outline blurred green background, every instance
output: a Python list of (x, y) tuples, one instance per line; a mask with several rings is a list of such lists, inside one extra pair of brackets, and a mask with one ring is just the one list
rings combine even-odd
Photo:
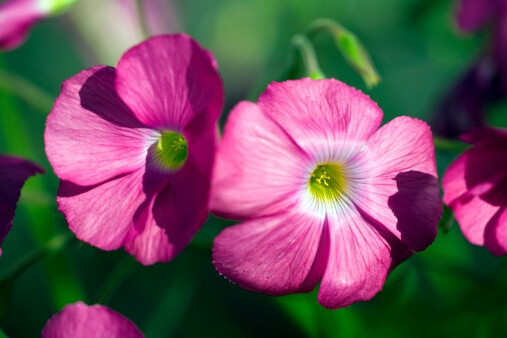
[[(370, 301), (334, 311), (324, 309), (316, 301), (316, 292), (275, 298), (246, 291), (219, 276), (211, 263), (210, 246), (213, 238), (228, 222), (211, 217), (189, 247), (172, 262), (144, 268), (123, 251), (104, 252), (83, 243), (75, 243), (62, 253), (45, 258), (18, 277), (13, 285), (0, 285), (0, 326), (10, 337), (37, 337), (49, 317), (67, 304), (80, 299), (90, 304), (98, 302), (106, 304), (135, 322), (148, 337), (225, 337), (425, 337), (430, 336), (494, 337), (507, 336), (507, 257), (494, 257), (486, 249), (469, 245), (454, 222), (447, 233), (441, 231), (433, 245), (400, 265), (388, 278), (383, 291)], [(180, 0), (171, 2), (169, 30), (187, 32), (216, 55), (224, 81), (227, 99), (222, 122), (233, 105), (246, 98), (255, 99), (270, 81), (279, 79), (288, 66), (291, 54), (290, 41), (295, 34), (303, 33), (314, 20), (325, 16), (338, 21), (359, 37), (369, 51), (383, 81), (375, 88), (368, 91), (358, 74), (341, 58), (330, 36), (320, 35), (314, 40), (321, 67), (326, 73), (364, 91), (377, 101), (385, 114), (385, 122), (399, 115), (408, 115), (431, 121), (436, 106), (487, 43), (487, 35), (463, 36), (452, 21), (456, 2), (447, 0), (330, 0), (310, 1), (288, 0)], [(44, 21), (36, 26), (25, 44), (13, 52), (0, 54), (0, 69), (25, 79), (49, 95), (50, 101), (25, 90), (24, 99), (14, 89), (20, 84), (0, 72), (0, 153), (14, 154), (28, 158), (44, 166), (47, 174), (30, 179), (22, 193), (12, 231), (4, 242), (0, 266), (0, 276), (58, 234), (70, 233), (63, 217), (56, 209), (55, 196), (59, 184), (44, 154), (43, 134), (45, 119), (62, 81), (83, 69), (97, 63), (114, 64), (132, 40), (120, 38), (135, 21), (125, 21), (113, 9), (108, 12), (100, 7), (117, 0), (81, 0), (68, 14)], [(490, 122), (507, 127), (506, 106), (491, 107)], [(440, 174), (459, 153), (437, 151), (437, 161)]]

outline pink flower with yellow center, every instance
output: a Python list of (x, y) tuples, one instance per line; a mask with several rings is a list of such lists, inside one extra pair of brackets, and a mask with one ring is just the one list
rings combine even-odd
[(449, 167), (444, 174), (442, 181), (444, 193), (444, 202), (454, 211), (454, 215), (465, 237), (473, 244), (487, 247), (493, 253), (497, 255), (507, 255), (507, 130), (501, 129), (483, 128), (471, 132), (462, 136), (463, 140), (475, 145), (459, 156)]
[(81, 302), (76, 303), (65, 306), (61, 311), (51, 317), (47, 322), (41, 334), (41, 338), (97, 338), (101, 337), (116, 338), (144, 338), (143, 333), (138, 329), (136, 325), (122, 315), (105, 306), (99, 305), (93, 305), (89, 306)]
[(186, 246), (207, 217), (210, 184), (217, 134), (216, 122), (223, 105), (223, 89), (214, 58), (187, 35), (178, 34), (154, 37), (132, 48), (123, 55), (116, 67), (98, 66), (85, 70), (64, 82), (61, 92), (47, 120), (45, 135), (46, 153), (61, 183), (57, 198), (59, 209), (65, 215), (71, 229), (79, 239), (105, 250), (114, 250), (123, 247), (144, 265), (169, 261)]
[(302, 80), (271, 84), (260, 97), (258, 103), (243, 102), (237, 105), (230, 114), (216, 159), (213, 184), (212, 210), (219, 215), (245, 221), (241, 224), (224, 229), (216, 238), (213, 247), (213, 261), (218, 272), (246, 289), (273, 295), (310, 291), (320, 282), (318, 301), (327, 308), (339, 308), (361, 300), (368, 300), (381, 290), (389, 271), (416, 251), (425, 249), (435, 238), (442, 209), (436, 172), (432, 134), (425, 122), (409, 117), (398, 117), (380, 128), (383, 113), (376, 104), (364, 94), (336, 80)]

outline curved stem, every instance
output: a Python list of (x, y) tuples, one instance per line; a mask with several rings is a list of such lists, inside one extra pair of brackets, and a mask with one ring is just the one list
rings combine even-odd
[(315, 79), (322, 79), (326, 78), (324, 74), (320, 68), (318, 64), (317, 58), (313, 47), (311, 43), (307, 37), (303, 35), (295, 35), (292, 39), (292, 46), (300, 53), (305, 69), (306, 73), (310, 78)]
[(62, 234), (54, 237), (43, 246), (24, 257), (10, 269), (1, 278), (0, 276), (0, 281), (9, 279), (13, 280), (20, 276), (24, 272), (36, 263), (46, 257), (57, 253), (64, 250), (66, 248), (71, 244), (75, 242), (75, 237), (69, 234)]
[(330, 19), (323, 18), (315, 21), (311, 24), (307, 31), (307, 35), (311, 38), (322, 32), (330, 33), (333, 37), (337, 47), (345, 59), (360, 75), (362, 77), (368, 88), (372, 88), (380, 82), (380, 77), (374, 66), (366, 49), (359, 39), (352, 33), (336, 22)]
[(460, 153), (464, 151), (469, 148), (469, 145), (461, 141), (434, 136), (433, 139), (434, 145), (436, 150), (444, 151), (449, 152), (456, 152)]
[(8, 72), (4, 70), (0, 70), (0, 89), (10, 92), (22, 100), (35, 109), (46, 114), (51, 110), (53, 103), (53, 97), (29, 81), (17, 75)]
[(109, 275), (102, 285), (96, 297), (96, 302), (102, 304), (107, 304), (117, 289), (125, 279), (137, 269), (138, 265), (130, 256), (126, 256), (122, 261), (120, 261)]
[(146, 15), (143, 4), (143, 0), (136, 0), (136, 5), (139, 23), (140, 29), (142, 34), (144, 38), (148, 38), (150, 36), (150, 32)]

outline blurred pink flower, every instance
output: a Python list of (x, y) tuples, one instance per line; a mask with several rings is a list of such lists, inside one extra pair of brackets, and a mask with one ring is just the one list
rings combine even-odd
[(41, 334), (41, 338), (117, 338), (140, 338), (144, 337), (143, 333), (138, 329), (136, 325), (122, 315), (105, 306), (99, 305), (95, 305), (89, 306), (81, 302), (76, 303), (65, 306), (61, 311), (51, 317), (47, 322)]
[(462, 136), (463, 140), (475, 145), (462, 154), (450, 165), (443, 177), (444, 202), (453, 210), (456, 219), (464, 235), (471, 243), (482, 246), (486, 246), (491, 252), (497, 255), (507, 255), (507, 130), (499, 129), (483, 128), (471, 132)]
[[(69, 14), (72, 24), (79, 33), (79, 35), (93, 51), (99, 63), (110, 64), (115, 63), (124, 51), (131, 46), (137, 44), (145, 39), (140, 23), (140, 14), (137, 9), (137, 0), (87, 0), (77, 2)], [(152, 35), (172, 33), (181, 31), (180, 22), (180, 16), (177, 8), (172, 0), (144, 0), (140, 2), (149, 32)]]
[(45, 134), (46, 153), (61, 183), (57, 198), (59, 209), (65, 215), (71, 229), (79, 239), (105, 250), (113, 250), (123, 247), (140, 262), (146, 265), (170, 260), (185, 247), (206, 219), (212, 168), (217, 134), (216, 122), (223, 105), (223, 89), (213, 56), (185, 34), (159, 36), (149, 39), (126, 52), (116, 67), (96, 66), (82, 72), (64, 82), (61, 93), (48, 117)]
[(229, 117), (217, 156), (214, 172), (211, 207), (216, 214), (246, 222), (225, 229), (214, 240), (213, 261), (219, 273), (246, 289), (273, 295), (311, 291), (320, 280), (319, 303), (328, 308), (345, 307), (356, 301), (368, 300), (381, 290), (388, 273), (415, 250), (423, 250), (434, 240), (442, 208), (440, 201), (431, 130), (424, 122), (408, 117), (399, 117), (379, 128), (383, 114), (376, 104), (364, 94), (336, 80), (317, 80), (304, 79), (271, 84), (260, 97), (258, 104), (243, 102), (236, 106)]
[(68, 9), (76, 0), (8, 0), (0, 4), (0, 50), (9, 50), (17, 48), (25, 41), (28, 34), (33, 25), (43, 18), (60, 13)]
[(26, 160), (20, 158), (2, 155), (0, 155), (0, 247), (11, 228), (17, 202), (19, 198), (21, 190), (26, 180), (30, 177), (38, 173), (43, 173), (44, 171), (41, 167)]
[(0, 5), (0, 49), (8, 50), (16, 48), (24, 42), (32, 26), (41, 19), (48, 15), (47, 8), (44, 8), (42, 1), (34, 0), (8, 0), (1, 4)]

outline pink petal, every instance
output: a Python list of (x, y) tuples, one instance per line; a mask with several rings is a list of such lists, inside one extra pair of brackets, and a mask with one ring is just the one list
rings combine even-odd
[(213, 262), (218, 272), (234, 282), (247, 289), (272, 295), (282, 295), (297, 292), (307, 292), (313, 289), (322, 275), (328, 253), (327, 242), (324, 219), (316, 218), (306, 214), (300, 214), (289, 211), (285, 214), (260, 218), (224, 229), (215, 239), (213, 246)]
[(458, 157), (446, 170), (442, 178), (443, 196), (443, 200), (446, 205), (449, 205), (464, 195), (467, 191), (467, 186), (466, 182), (465, 177), (466, 160), (468, 152), (466, 151)]
[(318, 295), (318, 301), (325, 307), (334, 309), (348, 306), (354, 302), (369, 300), (381, 290), (389, 271), (402, 261), (410, 256), (411, 251), (388, 231), (382, 230), (382, 226), (366, 216), (362, 215), (345, 201), (341, 201), (335, 212), (329, 215), (329, 222), (330, 242), (329, 257)]
[(496, 206), (486, 202), (478, 196), (471, 196), (460, 199), (453, 205), (454, 215), (464, 235), (472, 244), (484, 246), (485, 244), (485, 232), (486, 228), (495, 214), (500, 210), (500, 206)]
[(360, 148), (365, 140), (379, 128), (383, 114), (378, 105), (361, 92), (338, 81), (333, 79), (315, 81), (307, 79), (270, 84), (267, 89), (259, 98), (259, 107), (285, 131), (298, 145), (319, 162), (339, 159), (346, 160)]
[(147, 151), (149, 147), (154, 141), (154, 132), (145, 128), (119, 98), (114, 90), (114, 81), (116, 74), (115, 68), (103, 66), (97, 66), (81, 72), (63, 83), (61, 92), (46, 122), (45, 140), (46, 152), (53, 168), (60, 179), (70, 181), (82, 186), (93, 185), (123, 174), (130, 173), (143, 167), (146, 163)]
[(279, 125), (271, 119), (255, 104), (248, 102), (242, 102), (235, 107), (230, 114), (217, 155), (214, 171), (211, 209), (217, 214), (239, 219), (259, 215), (267, 215), (282, 211), (295, 203), (296, 193), (308, 182), (304, 168), (309, 166), (308, 158)]
[(123, 55), (117, 66), (118, 74), (116, 81), (116, 87), (119, 95), (142, 122), (151, 127), (160, 130), (165, 129), (180, 130), (195, 117), (200, 114), (208, 114), (213, 121), (217, 119), (223, 105), (223, 90), (221, 81), (209, 53), (202, 48), (191, 38), (183, 34), (176, 34), (153, 37), (132, 48)]
[(142, 208), (135, 220), (134, 233), (130, 234), (125, 246), (125, 249), (144, 265), (148, 265), (158, 262), (167, 262), (173, 258), (186, 247), (192, 238), (205, 222), (207, 216), (209, 193), (209, 175), (204, 175), (195, 167), (188, 162), (182, 169), (169, 178), (167, 185), (160, 191), (154, 200), (150, 203), (149, 208)]
[(151, 194), (147, 194), (143, 185), (144, 170), (140, 170), (106, 182), (97, 186), (81, 187), (66, 181), (61, 181), (57, 199), (59, 210), (65, 215), (70, 228), (79, 239), (104, 250), (115, 250), (123, 245), (125, 238), (133, 224), (133, 219), (140, 205), (147, 200)]
[(125, 250), (139, 261), (142, 265), (151, 265), (157, 262), (166, 262), (171, 260), (176, 254), (174, 247), (170, 242), (167, 234), (164, 228), (158, 224), (153, 214), (152, 210), (155, 198), (152, 198), (150, 202), (140, 207), (134, 218), (134, 226), (131, 230), (131, 232), (127, 237), (125, 245)]
[(350, 197), (361, 210), (383, 225), (409, 247), (418, 251), (422, 250), (432, 243), (437, 233), (437, 225), (442, 212), (436, 168), (432, 134), (427, 124), (422, 121), (408, 117), (398, 117), (380, 128), (368, 141), (365, 148), (358, 156), (351, 161), (352, 188)]
[(6, 156), (0, 155), (0, 246), (11, 229), (17, 202), (19, 198), (21, 190), (26, 180), (37, 173), (42, 173), (45, 171), (41, 167), (26, 160), (10, 156)]
[(41, 338), (140, 338), (144, 337), (143, 333), (138, 329), (136, 325), (122, 315), (105, 306), (99, 305), (93, 305), (89, 306), (81, 302), (77, 302), (66, 306), (58, 313), (52, 316), (47, 322), (41, 334)]
[(507, 254), (507, 239), (504, 235), (506, 218), (503, 214), (507, 205), (507, 197), (505, 193), (507, 189), (507, 132), (501, 129), (483, 128), (469, 133), (463, 136), (465, 140), (476, 145), (462, 154), (449, 166), (444, 175), (442, 182), (444, 193), (444, 201), (454, 212), (455, 217), (464, 235), (471, 243), (487, 247), (493, 253), (499, 255)]
[(485, 245), (493, 254), (498, 255), (507, 255), (507, 207), (504, 205), (490, 220), (485, 230)]
[(24, 42), (30, 30), (34, 24), (47, 15), (44, 10), (41, 1), (31, 0), (9, 0), (0, 4), (0, 50), (10, 50), (16, 48)]
[(507, 174), (507, 154), (507, 140), (503, 143), (481, 143), (473, 148), (466, 151), (457, 158), (449, 167), (444, 174), (442, 182), (444, 193), (444, 202), (448, 205), (452, 206), (455, 201), (466, 194), (480, 195), (489, 191), (503, 179)]

